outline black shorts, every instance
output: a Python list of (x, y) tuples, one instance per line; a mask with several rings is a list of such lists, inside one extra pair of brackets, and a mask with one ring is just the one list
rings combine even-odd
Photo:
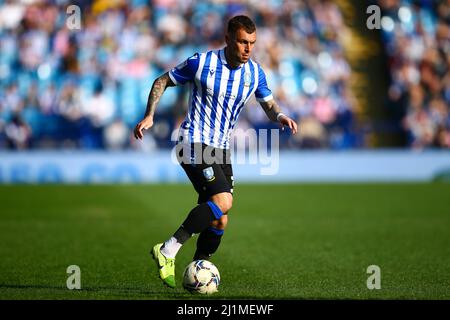
[(203, 203), (209, 200), (213, 195), (224, 192), (228, 192), (233, 194), (233, 188), (234, 184), (230, 153), (228, 149), (215, 148), (205, 144), (196, 143), (189, 145), (185, 145), (179, 144), (176, 146), (177, 150), (177, 157), (180, 164), (186, 173), (198, 194), (198, 204)]

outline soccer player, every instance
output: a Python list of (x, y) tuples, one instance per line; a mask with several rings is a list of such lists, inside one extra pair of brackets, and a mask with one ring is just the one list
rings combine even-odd
[(226, 48), (195, 54), (179, 65), (155, 80), (151, 89), (144, 118), (135, 126), (134, 133), (136, 139), (143, 139), (143, 131), (152, 127), (154, 114), (159, 100), (166, 88), (171, 86), (188, 84), (191, 86), (188, 112), (180, 127), (177, 145), (179, 151), (178, 160), (198, 194), (198, 205), (191, 210), (182, 224), (170, 238), (163, 243), (156, 244), (152, 250), (152, 254), (159, 268), (159, 275), (163, 282), (170, 287), (175, 287), (175, 256), (183, 244), (195, 234), (199, 234), (194, 259), (209, 259), (218, 248), (223, 234), (228, 222), (228, 214), (232, 206), (234, 181), (229, 151), (229, 138), (242, 109), (253, 93), (271, 121), (280, 123), (280, 128), (289, 127), (294, 135), (297, 131), (297, 123), (281, 112), (267, 85), (265, 74), (261, 66), (254, 61), (250, 57), (256, 41), (256, 26), (248, 16), (239, 15), (229, 20), (225, 37)]

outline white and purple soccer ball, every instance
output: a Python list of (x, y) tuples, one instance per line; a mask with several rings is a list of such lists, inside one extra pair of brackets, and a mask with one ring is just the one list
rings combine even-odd
[(218, 291), (218, 287), (220, 282), (220, 275), (218, 270), (216, 266), (211, 262), (207, 260), (195, 260), (188, 265), (185, 269), (183, 276), (183, 287), (187, 290), (193, 293), (208, 294), (212, 294)]

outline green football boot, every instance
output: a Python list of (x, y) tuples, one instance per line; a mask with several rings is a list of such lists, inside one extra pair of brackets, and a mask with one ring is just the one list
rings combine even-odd
[(175, 259), (170, 258), (166, 258), (161, 252), (162, 243), (155, 245), (151, 253), (159, 269), (159, 275), (163, 282), (168, 286), (172, 288), (176, 287), (175, 280)]

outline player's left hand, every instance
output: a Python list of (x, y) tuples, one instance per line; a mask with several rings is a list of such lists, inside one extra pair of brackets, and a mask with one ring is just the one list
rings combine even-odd
[(292, 132), (292, 134), (296, 134), (298, 130), (297, 129), (297, 123), (292, 119), (285, 115), (281, 115), (279, 118), (279, 122), (281, 125), (281, 130), (285, 130), (284, 129), (285, 126), (290, 128)]

